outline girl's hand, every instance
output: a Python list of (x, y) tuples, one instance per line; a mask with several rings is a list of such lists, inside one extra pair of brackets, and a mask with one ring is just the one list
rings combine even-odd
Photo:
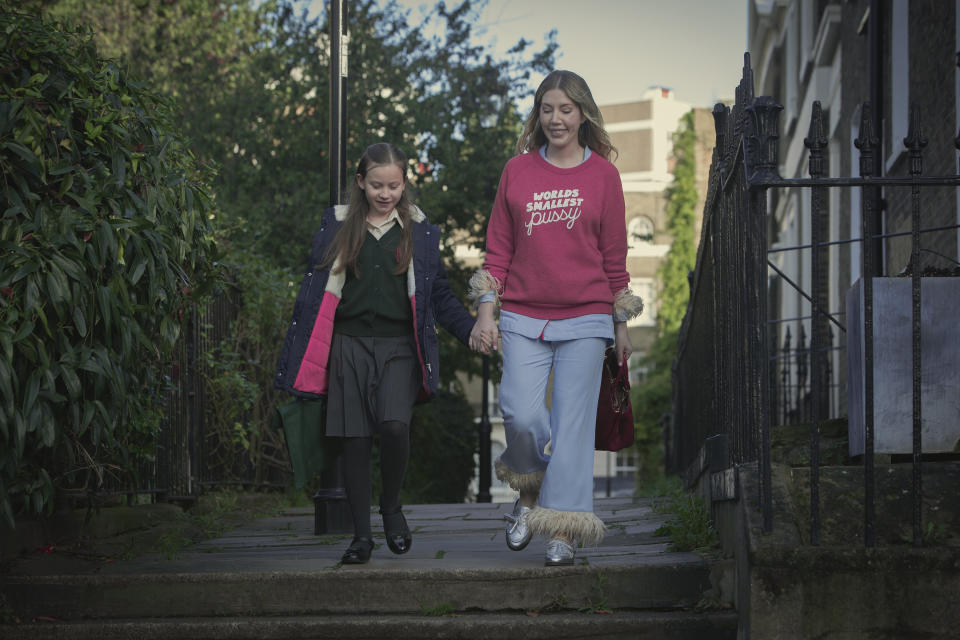
[(470, 334), (469, 345), (471, 349), (483, 354), (489, 354), (491, 350), (496, 350), (499, 336), (499, 331), (493, 316), (493, 303), (480, 303), (478, 311), (478, 318)]
[(496, 350), (497, 346), (497, 337), (498, 331), (495, 323), (491, 321), (489, 324), (478, 319), (471, 331), (469, 339), (469, 345), (472, 350), (486, 355), (490, 353), (491, 349)]
[(618, 362), (622, 362), (626, 358), (628, 359), (632, 353), (632, 344), (630, 340), (626, 322), (615, 322), (615, 348)]

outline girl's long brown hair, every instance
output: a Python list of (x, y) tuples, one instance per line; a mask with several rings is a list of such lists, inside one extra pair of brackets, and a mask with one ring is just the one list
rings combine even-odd
[(542, 81), (536, 92), (534, 105), (525, 123), (517, 144), (517, 153), (536, 151), (548, 142), (539, 121), (539, 114), (544, 94), (551, 89), (560, 89), (578, 106), (586, 119), (581, 125), (578, 132), (578, 141), (581, 146), (587, 147), (607, 160), (612, 160), (618, 154), (605, 129), (600, 111), (585, 80), (574, 72), (563, 70), (554, 70)]
[[(339, 258), (339, 264), (333, 272), (338, 273), (348, 269), (353, 272), (355, 277), (359, 277), (358, 258), (362, 246), (366, 238), (366, 219), (369, 207), (365, 194), (354, 178), (348, 188), (348, 207), (345, 219), (332, 243), (322, 266), (329, 267)], [(363, 153), (357, 167), (357, 175), (362, 179), (366, 177), (368, 171), (374, 167), (393, 164), (400, 169), (405, 185), (407, 181), (407, 157), (401, 150), (392, 144), (384, 142), (371, 145)], [(398, 265), (394, 273), (401, 274), (407, 270), (412, 254), (412, 239), (411, 204), (407, 196), (408, 189), (404, 188), (396, 208), (402, 224), (402, 238), (397, 252)]]

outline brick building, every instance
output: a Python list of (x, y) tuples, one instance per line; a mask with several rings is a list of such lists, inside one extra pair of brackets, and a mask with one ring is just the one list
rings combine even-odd
[[(790, 179), (808, 176), (807, 153), (804, 142), (814, 101), (820, 101), (827, 125), (827, 174), (833, 177), (859, 176), (857, 141), (863, 102), (879, 95), (882, 174), (892, 176), (908, 176), (908, 159), (905, 144), (911, 103), (920, 108), (923, 133), (929, 142), (924, 152), (924, 175), (950, 175), (956, 172), (957, 154), (953, 142), (960, 124), (960, 72), (956, 67), (960, 38), (960, 3), (956, 0), (748, 0), (748, 43), (754, 75), (755, 95), (769, 95), (784, 107), (780, 116), (779, 175)], [(829, 216), (821, 224), (821, 237), (830, 242), (826, 278), (829, 312), (842, 319), (845, 292), (861, 277), (861, 188), (828, 189)], [(810, 244), (810, 190), (771, 189), (769, 203), (771, 244), (775, 250)], [(910, 258), (910, 237), (892, 235), (910, 229), (910, 189), (886, 188), (883, 193), (882, 232), (888, 236), (882, 243), (882, 275), (895, 275), (904, 270)], [(777, 276), (770, 279), (773, 318), (788, 319), (775, 324), (775, 342), (784, 348), (789, 330), (795, 348), (801, 333), (809, 337), (809, 304), (785, 279)], [(926, 228), (953, 227), (960, 222), (959, 194), (954, 187), (924, 189), (922, 226)], [(953, 229), (922, 234), (922, 266), (953, 267), (958, 257), (958, 231)], [(832, 417), (846, 413), (845, 375), (846, 365), (842, 336), (833, 335), (831, 358), (833, 389), (829, 399)], [(805, 291), (810, 291), (810, 251), (782, 251), (770, 255), (772, 263)], [(785, 393), (783, 381), (780, 390), (782, 410), (790, 414), (790, 401), (797, 405), (802, 393)], [(873, 49), (877, 64), (871, 66), (870, 23), (878, 30), (880, 47)], [(784, 380), (798, 381), (794, 374), (787, 370), (778, 376)]]
[[(677, 101), (671, 89), (655, 87), (648, 90), (638, 102), (601, 106), (604, 122), (619, 153), (615, 163), (621, 175), (624, 192), (629, 245), (627, 267), (631, 275), (631, 287), (645, 299), (646, 308), (641, 317), (630, 322), (631, 338), (637, 352), (630, 365), (637, 381), (642, 375), (641, 362), (655, 336), (658, 285), (657, 272), (661, 261), (669, 250), (672, 240), (667, 230), (666, 190), (673, 182), (673, 136), (682, 117), (691, 110), (690, 105)], [(694, 127), (697, 132), (695, 153), (697, 172), (698, 214), (701, 218), (715, 134), (711, 112), (706, 109), (694, 109)], [(694, 238), (699, 238), (699, 216)]]

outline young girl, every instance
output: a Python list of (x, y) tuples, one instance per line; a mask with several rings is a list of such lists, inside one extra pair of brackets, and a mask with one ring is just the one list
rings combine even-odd
[[(507, 518), (506, 539), (509, 549), (523, 550), (534, 532), (548, 537), (545, 565), (573, 564), (577, 542), (590, 545), (601, 541), (606, 527), (593, 512), (593, 460), (595, 423), (603, 357), (606, 346), (614, 341), (618, 359), (629, 356), (632, 350), (625, 321), (641, 312), (643, 302), (631, 293), (625, 264), (627, 247), (624, 200), (620, 177), (609, 158), (615, 151), (603, 126), (601, 115), (583, 78), (568, 71), (554, 71), (538, 86), (533, 107), (517, 144), (518, 154), (504, 167), (488, 227), (485, 263), (471, 280), (471, 294), (478, 302), (478, 325), (486, 335), (494, 331), (494, 303), (500, 301), (503, 371), (499, 395), (508, 445), (496, 464), (498, 477), (521, 494)], [(553, 374), (552, 406), (548, 411), (544, 399), (551, 370)]]
[(407, 157), (394, 145), (380, 142), (367, 148), (359, 162), (348, 204), (327, 209), (313, 241), (308, 271), (301, 286), (276, 375), (275, 385), (296, 395), (327, 398), (326, 436), (343, 437), (344, 484), (354, 526), (354, 538), (341, 559), (346, 565), (367, 563), (373, 548), (370, 508), (370, 460), (373, 434), (379, 435), (382, 484), (380, 507), (388, 548), (397, 555), (408, 552), (413, 541), (400, 505), (400, 493), (409, 455), (409, 425), (414, 402), (432, 397), (437, 390), (439, 360), (437, 322), (473, 349), (487, 349), (471, 314), (453, 297), (439, 253), (440, 232), (408, 198), (406, 190)]

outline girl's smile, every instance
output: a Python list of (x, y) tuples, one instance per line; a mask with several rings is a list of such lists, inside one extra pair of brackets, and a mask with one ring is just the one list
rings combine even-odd
[(368, 169), (365, 176), (356, 175), (357, 184), (364, 193), (369, 207), (368, 218), (379, 219), (386, 217), (394, 210), (402, 195), (405, 185), (404, 177), (400, 168), (393, 164), (387, 164), (374, 166)]

